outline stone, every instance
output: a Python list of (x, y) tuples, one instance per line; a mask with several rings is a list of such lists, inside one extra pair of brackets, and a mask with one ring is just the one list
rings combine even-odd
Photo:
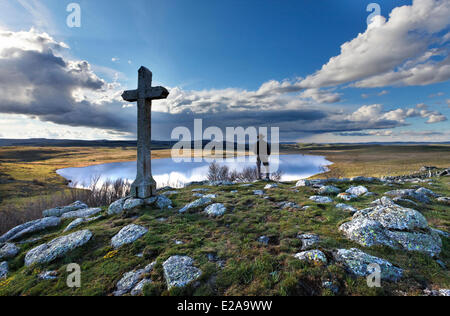
[(397, 205), (390, 199), (384, 197), (375, 204), (376, 206), (357, 212), (351, 221), (341, 225), (339, 229), (344, 233), (347, 238), (356, 242), (363, 246), (368, 247), (376, 245), (385, 245), (395, 249), (403, 249), (409, 251), (416, 251), (428, 254), (433, 257), (439, 254), (442, 246), (442, 242), (438, 234), (432, 231), (428, 226), (426, 219), (418, 211)]
[(441, 197), (437, 199), (438, 202), (448, 205), (450, 205), (450, 197)]
[(269, 237), (265, 236), (262, 236), (258, 238), (258, 242), (264, 244), (264, 245), (268, 245), (270, 240)]
[(352, 186), (345, 192), (355, 196), (359, 197), (369, 192), (367, 188), (363, 186)]
[(126, 200), (126, 198), (122, 198), (112, 203), (109, 207), (107, 213), (109, 215), (114, 215), (121, 214), (123, 211), (123, 207)]
[(333, 201), (330, 197), (320, 196), (311, 196), (309, 199), (319, 204), (326, 204), (333, 203)]
[(62, 219), (84, 218), (87, 218), (102, 212), (102, 209), (100, 208), (90, 208), (81, 210), (78, 211), (68, 212), (62, 215), (61, 218)]
[(373, 177), (369, 177), (359, 176), (358, 177), (354, 177), (350, 179), (350, 182), (370, 182), (368, 183), (374, 182), (380, 180), (378, 179)]
[(0, 265), (0, 280), (6, 278), (7, 274), (9, 273), (9, 269), (8, 262), (4, 261), (6, 262), (1, 262)]
[(211, 190), (207, 188), (199, 188), (197, 189), (193, 189), (192, 192), (195, 193), (203, 193), (208, 192)]
[(428, 196), (421, 191), (417, 192), (417, 190), (411, 189), (402, 189), (398, 190), (395, 190), (386, 192), (385, 195), (386, 195), (393, 198), (397, 197), (404, 198), (412, 198), (418, 201), (426, 204), (430, 203), (430, 200)]
[(300, 209), (300, 206), (298, 204), (291, 202), (283, 201), (285, 202), (282, 202), (278, 203), (278, 207), (282, 208), (283, 209)]
[(424, 291), (424, 295), (427, 296), (442, 297), (446, 297), (450, 296), (450, 289), (443, 289), (435, 290), (425, 289)]
[(341, 192), (341, 190), (334, 186), (328, 185), (326, 186), (322, 186), (318, 191), (319, 194), (336, 194), (340, 192)]
[(199, 208), (203, 206), (205, 206), (211, 203), (212, 203), (212, 199), (203, 197), (193, 202), (188, 204), (181, 209), (180, 208), (179, 213), (184, 213), (190, 210)]
[(334, 283), (331, 281), (327, 280), (322, 282), (322, 287), (331, 291), (332, 293), (337, 294), (339, 293), (339, 286)]
[(318, 235), (312, 234), (302, 234), (297, 236), (302, 242), (302, 245), (301, 250), (304, 251), (310, 249), (318, 244), (320, 240), (320, 238)]
[[(120, 279), (116, 285), (116, 290), (113, 294), (116, 296), (121, 296), (135, 289), (139, 284), (141, 279), (143, 275), (151, 272), (156, 264), (156, 262), (154, 262), (141, 269), (135, 270), (125, 273), (121, 279)], [(137, 288), (134, 295), (139, 295), (139, 288)], [(142, 291), (144, 284), (140, 290)]]
[(322, 251), (318, 250), (309, 250), (311, 251), (306, 251), (299, 253), (297, 253), (294, 257), (302, 261), (308, 261), (317, 263), (326, 264), (327, 263), (327, 259), (325, 255)]
[(123, 211), (130, 211), (144, 205), (144, 200), (142, 199), (130, 198), (125, 201), (123, 205)]
[(138, 120), (137, 161), (137, 176), (131, 187), (131, 195), (136, 198), (146, 199), (156, 194), (156, 183), (152, 176), (151, 161), (151, 114), (152, 100), (157, 100), (166, 99), (169, 94), (168, 90), (163, 87), (152, 87), (152, 79), (153, 75), (151, 71), (144, 67), (141, 67), (138, 72), (138, 89), (126, 91), (122, 94), (122, 98), (126, 101), (131, 102), (137, 102), (138, 114)]
[(432, 190), (425, 188), (422, 187), (418, 189), (415, 192), (416, 194), (429, 196), (433, 197), (437, 197), (440, 196), (432, 191)]
[(41, 264), (48, 263), (58, 258), (62, 257), (69, 252), (75, 249), (84, 245), (91, 239), (92, 235), (91, 231), (87, 230), (82, 230), (84, 231), (79, 231), (66, 236), (60, 237), (34, 248), (27, 253), (25, 257), (25, 265), (30, 266), (34, 264)]
[(450, 233), (440, 230), (432, 228), (431, 229), (432, 231), (441, 236), (446, 238), (450, 238)]
[(260, 190), (255, 190), (254, 189), (253, 194), (259, 196), (263, 196), (265, 194), (264, 191)]
[(172, 195), (176, 195), (180, 193), (181, 192), (175, 191), (167, 191), (165, 192), (164, 192), (160, 195), (168, 196)]
[(0, 237), (0, 243), (4, 243), (4, 242), (17, 240), (25, 235), (42, 231), (46, 229), (59, 226), (61, 222), (60, 218), (56, 217), (48, 217), (29, 222), (23, 224), (15, 227)]
[(131, 224), (121, 229), (111, 240), (111, 245), (116, 249), (126, 244), (129, 244), (135, 241), (140, 238), (148, 232), (148, 229), (142, 226)]
[(336, 205), (336, 208), (339, 209), (346, 211), (353, 214), (357, 212), (358, 210), (355, 208), (349, 205), (341, 203), (340, 203)]
[(54, 209), (45, 210), (43, 213), (43, 217), (59, 217), (66, 213), (75, 211), (88, 208), (88, 206), (84, 203), (80, 201), (77, 201), (68, 206), (53, 208)]
[(365, 277), (370, 275), (375, 272), (374, 268), (369, 266), (373, 264), (378, 264), (381, 269), (381, 279), (396, 282), (401, 279), (403, 274), (403, 270), (394, 266), (389, 262), (383, 259), (376, 257), (370, 255), (365, 253), (358, 249), (353, 248), (349, 250), (345, 249), (339, 249), (334, 256), (336, 261), (343, 264), (347, 271), (357, 276)]
[(394, 199), (393, 197), (393, 201), (398, 204), (399, 203), (409, 204), (414, 206), (415, 207), (419, 206), (417, 205), (419, 204), (409, 199), (405, 199), (400, 197), (395, 197)]
[(130, 294), (133, 296), (137, 296), (142, 294), (144, 287), (148, 284), (152, 283), (153, 282), (149, 279), (143, 279), (133, 288)]
[(67, 232), (76, 228), (86, 222), (87, 222), (86, 219), (82, 218), (77, 218), (77, 219), (73, 221), (65, 228), (64, 232)]
[(15, 244), (11, 243), (6, 243), (2, 246), (0, 246), (0, 260), (13, 258), (18, 254), (20, 250)]
[(184, 287), (200, 277), (202, 273), (202, 271), (194, 266), (194, 260), (187, 256), (181, 256), (177, 255), (171, 257), (163, 263), (164, 274), (167, 284), (169, 290), (174, 287)]
[(301, 187), (310, 186), (313, 184), (308, 180), (300, 180), (296, 183), (296, 187)]
[(56, 280), (58, 278), (57, 275), (57, 271), (46, 271), (39, 274), (38, 277), (41, 280)]
[(169, 209), (173, 208), (172, 205), (172, 201), (164, 195), (161, 195), (153, 197), (147, 199), (144, 201), (146, 205), (156, 206), (157, 207), (162, 210), (165, 209)]
[(343, 200), (347, 201), (351, 201), (356, 199), (359, 198), (355, 195), (348, 193), (341, 193), (337, 195), (337, 198)]
[(267, 184), (264, 188), (264, 190), (275, 189), (273, 188), (278, 188), (278, 185), (274, 183), (275, 184)]
[(215, 204), (210, 205), (205, 209), (205, 213), (210, 216), (215, 217), (221, 216), (226, 212), (226, 208), (223, 204), (219, 203), (217, 203)]

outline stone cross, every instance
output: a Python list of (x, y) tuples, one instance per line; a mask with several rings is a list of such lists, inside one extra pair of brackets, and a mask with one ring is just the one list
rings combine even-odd
[(138, 89), (126, 91), (122, 94), (122, 98), (126, 101), (131, 102), (137, 102), (138, 110), (138, 120), (137, 131), (138, 135), (137, 150), (137, 174), (136, 179), (132, 185), (131, 190), (131, 195), (136, 198), (148, 198), (156, 194), (156, 183), (152, 176), (151, 163), (151, 110), (152, 100), (166, 99), (169, 94), (168, 90), (163, 87), (152, 87), (152, 72), (145, 67), (141, 67), (138, 72)]

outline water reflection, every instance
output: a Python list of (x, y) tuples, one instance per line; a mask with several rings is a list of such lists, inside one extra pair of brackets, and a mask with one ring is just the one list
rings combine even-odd
[[(180, 187), (189, 182), (206, 180), (209, 164), (206, 162), (185, 162), (177, 163), (170, 159), (158, 159), (152, 160), (152, 170), (153, 176), (159, 187), (169, 186), (176, 187)], [(88, 187), (95, 176), (100, 177), (99, 183), (109, 180), (124, 179), (131, 182), (135, 179), (136, 173), (136, 162), (121, 162), (117, 163), (111, 163), (80, 168), (69, 168), (57, 170), (58, 174), (76, 184), (77, 187)], [(306, 178), (322, 172), (324, 167), (333, 164), (321, 156), (287, 155), (281, 155), (278, 157), (271, 157), (271, 167), (277, 166), (283, 172), (281, 181), (293, 181)], [(246, 167), (254, 167), (256, 164), (256, 157), (247, 157), (244, 162), (235, 158), (229, 159), (218, 164), (228, 166), (230, 170), (242, 171)]]

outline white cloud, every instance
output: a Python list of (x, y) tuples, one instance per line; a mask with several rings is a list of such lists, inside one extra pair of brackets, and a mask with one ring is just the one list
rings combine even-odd
[(118, 62), (120, 59), (116, 57), (114, 57), (110, 60), (113, 62)]

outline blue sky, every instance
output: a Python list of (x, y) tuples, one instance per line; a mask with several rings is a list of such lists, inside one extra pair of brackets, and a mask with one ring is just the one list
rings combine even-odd
[[(11, 138), (41, 137), (56, 138), (133, 138), (135, 131), (134, 121), (136, 109), (124, 105), (118, 96), (120, 91), (135, 87), (138, 67), (144, 64), (154, 72), (154, 85), (164, 85), (171, 90), (171, 99), (154, 105), (154, 136), (159, 139), (169, 139), (172, 128), (180, 125), (191, 126), (194, 118), (203, 118), (207, 125), (230, 126), (280, 126), (282, 140), (317, 141), (449, 141), (450, 67), (448, 59), (449, 37), (449, 21), (441, 16), (450, 8), (449, 0), (395, 1), (377, 1), (384, 19), (377, 30), (369, 30), (367, 23), (367, 5), (375, 1), (334, 0), (312, 1), (266, 1), (171, 0), (163, 1), (136, 0), (130, 1), (86, 0), (77, 2), (81, 9), (81, 28), (68, 28), (66, 6), (73, 1), (0, 0), (0, 28), (18, 38), (26, 37), (28, 43), (44, 32), (51, 38), (42, 48), (19, 47), (23, 51), (37, 50), (43, 55), (51, 48), (51, 57), (61, 57), (66, 63), (86, 61), (90, 68), (81, 70), (98, 82), (75, 85), (81, 79), (70, 77), (72, 82), (59, 97), (67, 103), (62, 106), (56, 102), (38, 98), (44, 91), (42, 86), (29, 88), (31, 96), (20, 104), (0, 99), (0, 136)], [(9, 55), (0, 59), (13, 69), (15, 60), (6, 60)], [(393, 16), (391, 26), (389, 17), (393, 9), (406, 6)], [(58, 75), (66, 75), (71, 69), (58, 69)], [(34, 78), (27, 78), (26, 85), (35, 85)], [(59, 78), (53, 75), (54, 82), (67, 82)], [(15, 91), (11, 83), (4, 91)], [(52, 41), (65, 44), (54, 48)], [(351, 43), (347, 49), (340, 49), (344, 43)], [(41, 70), (44, 63), (34, 60)]]

